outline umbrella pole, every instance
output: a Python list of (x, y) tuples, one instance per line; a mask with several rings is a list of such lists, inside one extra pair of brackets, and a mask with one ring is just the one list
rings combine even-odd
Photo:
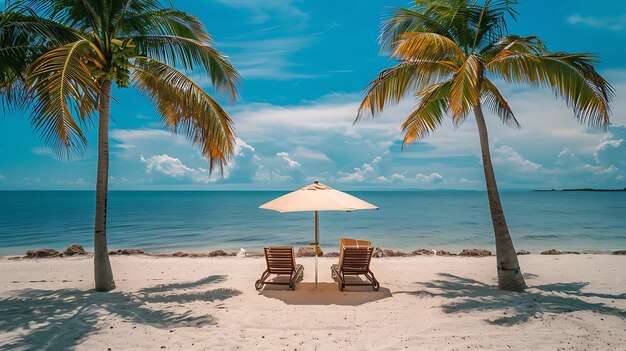
[(315, 211), (315, 286), (317, 289), (318, 275), (318, 259), (319, 231), (319, 218), (318, 211)]

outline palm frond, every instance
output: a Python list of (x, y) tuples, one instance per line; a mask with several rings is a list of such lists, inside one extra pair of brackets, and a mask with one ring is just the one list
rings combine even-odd
[(20, 1), (7, 6), (6, 10), (0, 13), (0, 63), (0, 103), (4, 109), (12, 107), (19, 107), (26, 102), (24, 79), (26, 69), (35, 59), (53, 47), (77, 40), (78, 36), (69, 28), (54, 22), (39, 17), (27, 8), (22, 7)]
[(420, 101), (417, 108), (408, 116), (401, 126), (404, 134), (403, 147), (419, 140), (433, 132), (442, 124), (443, 119), (449, 108), (449, 98), (453, 84), (453, 80), (449, 80), (432, 85), (418, 93), (417, 97)]
[(418, 1), (425, 7), (424, 12), (441, 23), (447, 25), (449, 29), (450, 37), (455, 38), (455, 42), (468, 54), (473, 38), (473, 30), (475, 26), (476, 14), (479, 10), (475, 3), (467, 0), (436, 0), (432, 2), (422, 0)]
[(85, 122), (98, 110), (98, 99), (100, 88), (94, 80), (86, 62), (91, 53), (91, 43), (83, 38), (73, 43), (65, 45), (44, 54), (33, 63), (26, 78), (29, 88), (29, 98), (32, 102), (31, 122), (36, 130), (40, 132), (45, 142), (51, 146), (57, 155), (63, 155), (69, 157), (82, 153), (87, 142), (85, 137), (74, 117), (72, 111), (80, 117), (80, 121)]
[(229, 159), (233, 155), (235, 139), (233, 129), (233, 121), (229, 116), (214, 99), (182, 72), (162, 62), (147, 58), (139, 58), (136, 63), (132, 81), (137, 87), (153, 101), (162, 118), (164, 125), (173, 132), (183, 134), (194, 144), (200, 147), (203, 155), (209, 159), (211, 171), (216, 164), (222, 172)]
[(431, 18), (426, 15), (415, 10), (403, 8), (399, 8), (392, 14), (384, 18), (379, 39), (380, 44), (383, 52), (388, 53), (392, 51), (397, 46), (401, 36), (407, 33), (418, 32), (425, 32), (448, 36), (448, 30), (446, 26)]
[(211, 80), (213, 87), (218, 91), (226, 94), (232, 101), (236, 100), (238, 94), (236, 87), (240, 77), (236, 70), (226, 55), (222, 53), (208, 44), (198, 40), (181, 37), (160, 35), (148, 35), (146, 36), (136, 36), (132, 38), (142, 56), (146, 56), (173, 66), (181, 66), (187, 71), (193, 71), (199, 67), (206, 72)]
[(579, 121), (595, 128), (605, 128), (609, 125), (610, 103), (614, 95), (613, 87), (597, 72), (593, 66), (595, 58), (588, 54), (573, 54), (561, 53), (538, 55), (524, 53), (508, 52), (495, 58), (485, 66), (489, 73), (501, 78), (510, 83), (525, 84), (551, 88), (557, 96), (561, 97), (572, 110)]
[(475, 5), (475, 10), (470, 17), (474, 27), (473, 31), (474, 35), (473, 43), (471, 52), (475, 52), (488, 45), (496, 41), (503, 36), (507, 35), (508, 30), (506, 20), (507, 16), (515, 21), (517, 13), (513, 6), (520, 4), (516, 0), (486, 0), (483, 5), (481, 11), (477, 11), (479, 6)]
[(483, 64), (480, 58), (475, 55), (470, 55), (459, 69), (454, 76), (449, 99), (449, 107), (452, 113), (453, 120), (458, 126), (462, 123), (469, 112), (480, 102), (481, 92), (480, 84), (483, 73)]
[(485, 47), (507, 33), (506, 21), (507, 17), (515, 19), (517, 13), (514, 8), (519, 2), (512, 0), (485, 0), (482, 5), (475, 1), (461, 0), (416, 0), (411, 9), (398, 9), (391, 16), (387, 16), (381, 29), (381, 35), (379, 39), (383, 52), (391, 52), (401, 40), (402, 35), (413, 32), (435, 33), (446, 37), (453, 41), (467, 54), (475, 53), (477, 49)]
[(401, 61), (442, 61), (440, 60), (450, 61), (461, 64), (465, 56), (462, 50), (453, 41), (446, 37), (435, 33), (419, 32), (412, 32), (402, 35), (394, 50), (391, 52), (390, 56)]
[(150, 23), (154, 23), (153, 14), (160, 11), (164, 10), (162, 3), (158, 0), (117, 0), (117, 6), (113, 6), (113, 18), (115, 18), (115, 24), (112, 31), (112, 36), (117, 38), (119, 33), (131, 34), (140, 34), (144, 35), (149, 33)]
[(94, 33), (97, 28), (103, 29), (103, 18), (105, 1), (68, 0), (21, 0), (22, 6), (29, 8), (40, 16), (75, 29), (77, 32), (87, 32)]
[(485, 78), (481, 82), (483, 101), (484, 105), (493, 113), (499, 117), (503, 124), (515, 128), (520, 128), (520, 125), (515, 116), (508, 103), (494, 84), (489, 79)]
[[(119, 16), (117, 27), (114, 33), (117, 36), (143, 36), (147, 35), (168, 36), (176, 36), (196, 40), (207, 43), (212, 43), (211, 37), (203, 23), (198, 18), (183, 11), (171, 8), (164, 8), (149, 6), (148, 10), (146, 7), (130, 8)], [(126, 0), (135, 5), (139, 1), (133, 1)]]
[(387, 104), (393, 105), (398, 103), (402, 98), (415, 91), (419, 91), (432, 84), (443, 79), (451, 77), (454, 72), (455, 65), (451, 62), (423, 61), (406, 61), (381, 72), (378, 78), (373, 81), (368, 85), (366, 95), (359, 108), (355, 123), (359, 121), (367, 112), (374, 116), (384, 109)]
[(496, 61), (508, 55), (514, 54), (537, 55), (541, 55), (550, 53), (544, 43), (538, 37), (534, 36), (523, 37), (514, 35), (508, 35), (498, 39), (480, 50), (479, 55), (483, 58), (485, 62)]

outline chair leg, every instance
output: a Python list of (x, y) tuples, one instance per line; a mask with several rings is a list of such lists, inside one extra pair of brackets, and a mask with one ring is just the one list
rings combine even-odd
[(292, 275), (290, 278), (289, 287), (291, 290), (295, 290), (295, 285), (298, 280), (300, 276), (303, 276), (303, 272), (304, 268), (302, 265), (298, 265), (300, 266), (297, 266), (296, 270)]
[(300, 265), (299, 270), (299, 274), (296, 275), (296, 281), (300, 280), (298, 279), (303, 279), (304, 266)]
[(374, 291), (378, 291), (380, 286), (379, 282), (378, 282), (373, 273), (374, 272), (369, 271), (366, 275), (365, 273), (366, 278), (372, 283), (372, 287)]
[(337, 277), (339, 281), (338, 283), (338, 287), (340, 291), (344, 291), (343, 290), (345, 287), (345, 280), (341, 272), (340, 273), (336, 265), (332, 265), (334, 266), (331, 266), (331, 274), (333, 278), (336, 277)]
[(265, 280), (269, 277), (269, 273), (267, 270), (263, 272), (260, 279), (259, 279), (255, 282), (255, 286), (256, 290), (261, 290), (263, 287), (265, 283)]

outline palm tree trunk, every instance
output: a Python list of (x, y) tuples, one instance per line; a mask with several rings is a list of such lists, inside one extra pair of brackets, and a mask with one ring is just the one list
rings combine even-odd
[(95, 287), (96, 291), (109, 291), (115, 288), (115, 284), (108, 255), (106, 232), (106, 222), (109, 160), (108, 137), (111, 91), (112, 82), (106, 79), (102, 84), (102, 91), (100, 97), (100, 110), (98, 134), (98, 158), (96, 188), (96, 207), (94, 237), (94, 265)]
[(526, 285), (520, 269), (517, 256), (508, 228), (501, 203), (491, 159), (487, 129), (482, 110), (481, 105), (479, 104), (473, 108), (478, 128), (482, 153), (482, 159), (491, 214), (495, 237), (499, 290), (522, 291), (526, 288)]

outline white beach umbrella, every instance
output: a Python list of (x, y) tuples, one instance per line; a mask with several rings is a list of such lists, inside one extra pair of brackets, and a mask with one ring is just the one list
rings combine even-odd
[(283, 213), (288, 212), (294, 212), (315, 211), (315, 242), (310, 244), (315, 246), (316, 263), (315, 266), (315, 280), (316, 286), (318, 279), (318, 265), (319, 227), (319, 218), (318, 211), (348, 211), (370, 209), (379, 209), (374, 205), (348, 194), (334, 189), (318, 182), (314, 180), (314, 183), (305, 187), (282, 196), (260, 206), (259, 208), (273, 210)]

